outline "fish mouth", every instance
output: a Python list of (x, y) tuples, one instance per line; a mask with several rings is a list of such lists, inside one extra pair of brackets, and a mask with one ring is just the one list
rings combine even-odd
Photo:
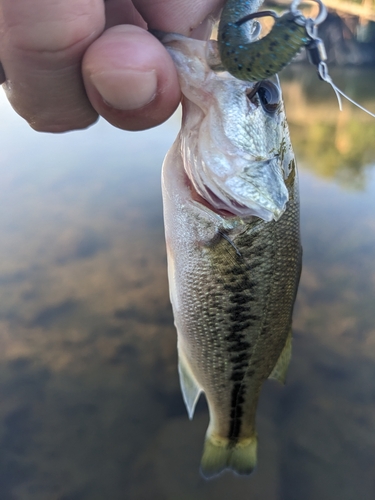
[(232, 218), (240, 216), (238, 215), (243, 215), (246, 210), (246, 206), (240, 204), (234, 200), (228, 199), (228, 203), (224, 204), (221, 199), (217, 196), (206, 186), (205, 187), (209, 200), (208, 200), (199, 193), (186, 174), (186, 182), (190, 190), (192, 199), (197, 202), (201, 204), (215, 213), (222, 216), (226, 218)]
[(255, 216), (266, 221), (277, 220), (281, 217), (285, 210), (289, 195), (280, 166), (279, 158), (275, 157), (269, 160), (252, 162), (239, 174), (215, 182), (213, 176), (206, 176), (201, 171), (198, 179), (188, 178), (193, 199), (199, 202), (218, 214), (228, 217), (237, 217), (246, 218)]

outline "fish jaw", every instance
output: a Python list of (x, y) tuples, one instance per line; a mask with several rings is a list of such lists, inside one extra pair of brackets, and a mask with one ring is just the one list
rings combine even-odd
[(224, 211), (243, 218), (255, 216), (267, 221), (278, 220), (284, 212), (288, 201), (288, 191), (285, 185), (289, 163), (293, 155), (289, 139), (285, 141), (287, 130), (285, 116), (281, 103), (279, 112), (272, 115), (264, 111), (257, 97), (251, 100), (247, 96), (253, 92), (255, 84), (240, 81), (225, 72), (213, 73), (207, 62), (207, 42), (189, 39), (180, 35), (168, 34), (162, 40), (175, 62), (178, 72), (183, 95), (183, 114), (181, 152), (186, 173), (196, 192), (217, 212)]

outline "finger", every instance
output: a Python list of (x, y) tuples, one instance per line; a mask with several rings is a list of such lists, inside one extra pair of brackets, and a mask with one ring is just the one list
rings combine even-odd
[(147, 29), (147, 25), (139, 13), (134, 6), (132, 0), (106, 0), (105, 5), (106, 29), (110, 28), (110, 27), (122, 24), (130, 24), (138, 26)]
[(97, 119), (97, 114), (91, 105), (86, 95), (81, 75), (81, 60), (86, 49), (102, 32), (105, 20), (103, 0), (70, 0), (58, 1), (36, 0), (2, 0), (0, 12), (1, 31), (0, 40), (0, 59), (3, 65), (7, 81), (4, 86), (8, 97), (15, 110), (28, 121), (33, 128), (40, 131), (60, 132), (73, 129), (86, 127)]
[(83, 73), (86, 90), (92, 104), (96, 111), (112, 124), (120, 128), (130, 130), (139, 130), (148, 128), (158, 125), (167, 119), (177, 107), (180, 100), (180, 90), (175, 67), (166, 49), (148, 32), (138, 27), (129, 25), (124, 25), (111, 28), (107, 31), (89, 47), (84, 57), (83, 64)]
[(0, 85), (4, 83), (6, 80), (6, 78), (4, 70), (2, 65), (0, 62)]
[(207, 17), (218, 10), (223, 4), (225, 0), (161, 0), (157, 1), (143, 0), (133, 0), (134, 5), (148, 24), (149, 29), (156, 29), (168, 32), (175, 32), (186, 35), (191, 35)]

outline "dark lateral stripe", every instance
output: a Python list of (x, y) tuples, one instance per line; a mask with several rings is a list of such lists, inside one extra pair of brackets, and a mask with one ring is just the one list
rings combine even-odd
[(231, 267), (230, 271), (232, 274), (233, 275), (242, 275), (243, 273), (243, 269), (240, 267), (236, 266), (232, 268)]
[(241, 368), (245, 365), (246, 368), (251, 355), (247, 352), (243, 352), (241, 353), (231, 357), (230, 359), (235, 365), (236, 363), (236, 367), (241, 367)]
[(240, 371), (244, 372), (244, 377), (246, 373), (248, 368), (248, 361), (244, 361), (244, 362), (238, 364), (236, 369), (238, 370), (236, 371)]
[(229, 347), (227, 350), (227, 351), (232, 352), (241, 352), (246, 351), (251, 347), (250, 343), (246, 342), (237, 342)]
[(227, 312), (231, 314), (240, 314), (246, 312), (247, 312), (247, 310), (246, 303), (239, 304), (237, 301), (234, 305), (227, 308)]
[(238, 292), (242, 292), (245, 290), (250, 290), (255, 287), (258, 284), (254, 282), (250, 282), (246, 280), (241, 280), (243, 281), (236, 281), (231, 283), (227, 283), (223, 285), (223, 288), (228, 291), (234, 293)]
[(251, 321), (247, 320), (242, 323), (238, 324), (239, 323), (232, 323), (228, 329), (230, 333), (229, 334), (226, 339), (226, 340), (235, 342), (236, 341), (242, 337), (243, 337), (243, 334), (241, 334), (241, 331), (248, 328), (250, 325), (251, 327)]
[(244, 304), (248, 304), (249, 299), (250, 298), (242, 294), (235, 294), (233, 297), (233, 301), (235, 301), (235, 303), (240, 305)]
[(245, 373), (244, 369), (239, 371), (233, 371), (230, 379), (233, 381), (242, 381), (244, 377)]
[(229, 436), (228, 436), (231, 441), (237, 441), (240, 433), (242, 421), (243, 412), (243, 408), (245, 388), (241, 382), (236, 382), (233, 387), (231, 401), (231, 411), (230, 416), (231, 418), (230, 423)]
[[(251, 344), (248, 340), (249, 336), (245, 333), (260, 318), (253, 309), (252, 304), (256, 299), (255, 290), (258, 286), (258, 282), (249, 276), (249, 271), (261, 265), (262, 261), (253, 259), (250, 265), (248, 261), (245, 266), (242, 255), (241, 258), (236, 257), (236, 263), (227, 268), (223, 287), (228, 293), (229, 303), (225, 311), (229, 320), (225, 339), (231, 365), (231, 371), (229, 379), (232, 383), (230, 415), (228, 438), (232, 444), (236, 443), (240, 435), (244, 410), (245, 396), (247, 388), (249, 363), (251, 356)], [(249, 244), (244, 246), (246, 251), (250, 250), (253, 240), (250, 240)]]

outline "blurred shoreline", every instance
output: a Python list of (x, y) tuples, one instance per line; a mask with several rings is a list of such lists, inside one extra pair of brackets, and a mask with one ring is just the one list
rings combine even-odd
[[(327, 18), (318, 28), (318, 36), (323, 40), (327, 54), (327, 62), (332, 65), (345, 66), (360, 66), (364, 67), (375, 66), (375, 7), (374, 0), (365, 0), (361, 2), (336, 0), (325, 2), (328, 12)], [(301, 1), (299, 8), (305, 16), (315, 18), (318, 12), (318, 7), (317, 3)], [(289, 0), (266, 0), (264, 6), (270, 7), (280, 11), (284, 11), (289, 8), (290, 4)], [(296, 59), (303, 62), (307, 60), (305, 50)]]

